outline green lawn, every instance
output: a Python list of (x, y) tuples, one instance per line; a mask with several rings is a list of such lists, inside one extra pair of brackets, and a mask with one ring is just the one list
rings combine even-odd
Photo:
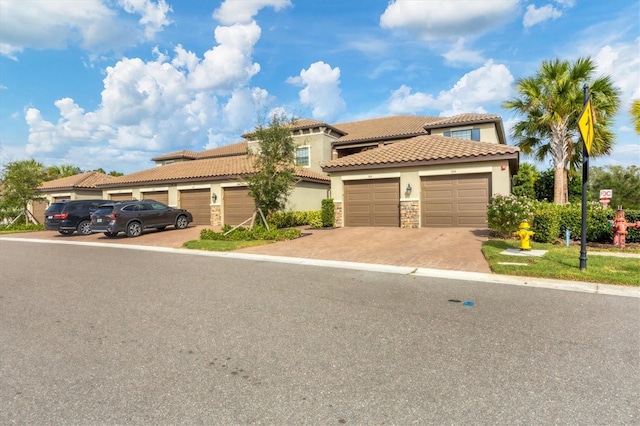
[(192, 249), (211, 251), (231, 251), (247, 247), (258, 246), (272, 243), (272, 241), (259, 240), (241, 241), (205, 240), (194, 240), (185, 242), (183, 246), (187, 248)]
[[(504, 250), (512, 248), (519, 249), (519, 241), (489, 240), (483, 245), (483, 253), (492, 271), (498, 274), (526, 276), (555, 279), (635, 286), (640, 286), (640, 258), (624, 258), (609, 256), (590, 255), (590, 253), (604, 250), (587, 248), (587, 270), (580, 270), (580, 247), (536, 243), (532, 243), (532, 249), (537, 250), (549, 250), (543, 257), (524, 257), (501, 254)], [(621, 253), (639, 253), (638, 249), (611, 249), (606, 251)], [(527, 265), (502, 265), (501, 262), (522, 263)]]

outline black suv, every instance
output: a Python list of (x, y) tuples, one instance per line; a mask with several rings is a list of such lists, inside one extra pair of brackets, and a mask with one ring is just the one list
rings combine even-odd
[(153, 228), (162, 230), (169, 226), (173, 226), (178, 229), (187, 228), (188, 224), (193, 221), (192, 214), (186, 210), (174, 208), (154, 200), (146, 199), (103, 204), (91, 216), (91, 232), (102, 232), (108, 237), (114, 237), (120, 232), (125, 232), (128, 237), (136, 237), (142, 234), (144, 228)]
[(93, 200), (82, 200), (60, 201), (52, 203), (45, 212), (45, 229), (58, 231), (60, 234), (67, 235), (73, 234), (75, 230), (80, 234), (87, 235), (91, 233), (90, 226), (90, 217), (92, 212), (98, 209), (99, 206), (110, 201), (108, 200), (91, 199)]

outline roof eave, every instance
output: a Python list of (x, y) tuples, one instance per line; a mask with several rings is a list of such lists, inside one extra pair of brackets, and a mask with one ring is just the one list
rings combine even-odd
[(512, 153), (494, 154), (477, 156), (461, 157), (414, 161), (404, 161), (357, 165), (337, 166), (322, 167), (322, 170), (327, 173), (339, 171), (352, 171), (391, 168), (403, 168), (415, 166), (427, 166), (443, 164), (454, 164), (476, 162), (483, 162), (501, 160), (518, 161), (519, 154), (517, 151)]

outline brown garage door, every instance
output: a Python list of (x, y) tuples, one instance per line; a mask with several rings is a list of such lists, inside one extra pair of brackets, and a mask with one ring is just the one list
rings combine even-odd
[(489, 200), (490, 188), (490, 174), (470, 174), (466, 175), (444, 176), (423, 177), (421, 184), (421, 197), (422, 227), (480, 227), (485, 228), (487, 224), (487, 204)]
[(48, 206), (48, 202), (46, 201), (34, 201), (32, 205), (32, 212), (34, 216), (38, 221), (40, 223), (44, 223), (44, 213)]
[(112, 194), (110, 195), (110, 199), (114, 201), (125, 201), (132, 200), (132, 193), (127, 193), (123, 194)]
[(352, 227), (367, 226), (400, 227), (399, 200), (400, 195), (399, 186), (399, 179), (373, 179), (375, 180), (344, 181), (345, 226)]
[(210, 206), (211, 198), (211, 191), (208, 189), (198, 189), (196, 190), (186, 190), (180, 191), (180, 207), (189, 211), (193, 216), (193, 224), (198, 225), (211, 225), (211, 210)]
[(246, 187), (232, 187), (230, 188), (224, 188), (223, 205), (224, 203), (224, 224), (235, 226), (245, 222), (247, 219), (252, 218), (255, 208), (255, 203), (253, 198)]
[(156, 191), (152, 192), (148, 192), (142, 193), (142, 198), (147, 200), (151, 199), (168, 205), (168, 191)]

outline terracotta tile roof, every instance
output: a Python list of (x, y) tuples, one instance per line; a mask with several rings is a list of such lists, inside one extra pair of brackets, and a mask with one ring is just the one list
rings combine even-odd
[(472, 124), (488, 122), (501, 122), (502, 120), (499, 115), (489, 114), (482, 114), (464, 113), (466, 114), (461, 114), (451, 117), (442, 117), (435, 121), (429, 123), (425, 125), (426, 130), (435, 128), (448, 127), (453, 125), (466, 124)]
[[(133, 173), (118, 178), (99, 186), (104, 187), (129, 186), (144, 183), (166, 183), (188, 181), (198, 181), (232, 179), (239, 176), (251, 174), (255, 172), (252, 158), (245, 156), (235, 156), (212, 158), (183, 162), (178, 162)], [(323, 174), (304, 169), (298, 169), (296, 174), (302, 179), (329, 182), (329, 178)]]
[(334, 141), (335, 145), (360, 141), (399, 139), (427, 133), (424, 128), (427, 124), (441, 119), (437, 117), (419, 116), (391, 116), (387, 117), (356, 121), (336, 124), (333, 126), (347, 134)]
[(197, 158), (198, 153), (192, 151), (184, 150), (175, 152), (161, 155), (151, 158), (152, 161), (159, 161), (179, 159), (187, 159), (192, 160)]
[(246, 140), (239, 142), (211, 149), (197, 153), (196, 156), (197, 159), (213, 158), (220, 157), (242, 155), (246, 155), (248, 151), (248, 145)]
[(97, 188), (97, 184), (106, 183), (117, 178), (97, 171), (91, 171), (57, 179), (45, 182), (41, 185), (39, 189), (44, 190), (57, 190), (62, 189), (85, 188)]
[[(324, 122), (312, 119), (305, 118), (301, 118), (296, 121), (294, 126), (292, 126), (292, 131), (320, 127), (324, 127), (329, 128), (340, 134), (345, 134), (340, 129), (333, 125), (328, 124)], [(243, 137), (247, 139), (252, 139), (255, 132), (253, 131), (242, 134), (242, 138)]]
[(385, 167), (401, 167), (429, 163), (442, 163), (491, 160), (496, 158), (513, 159), (518, 157), (519, 148), (500, 144), (466, 140), (441, 136), (422, 135), (387, 145), (340, 158), (323, 164), (322, 169), (326, 172), (351, 169)]

